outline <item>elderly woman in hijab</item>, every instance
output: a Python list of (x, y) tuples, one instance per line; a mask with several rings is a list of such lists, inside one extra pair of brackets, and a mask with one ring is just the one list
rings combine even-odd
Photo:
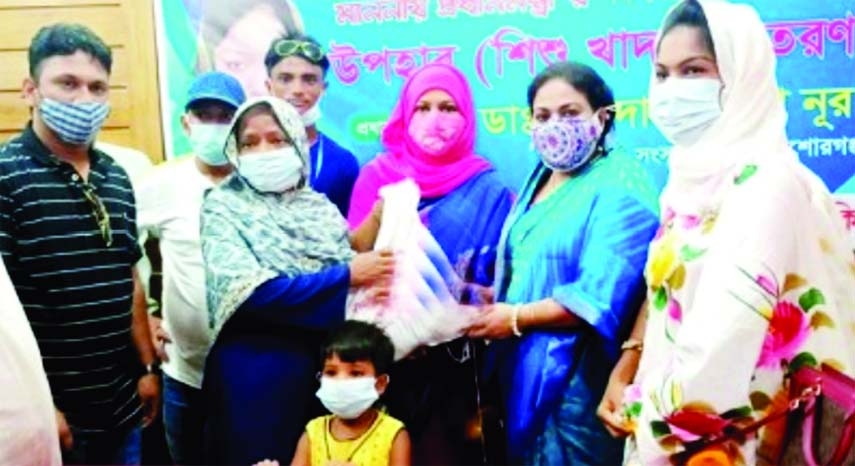
[[(855, 263), (826, 186), (803, 166), (788, 143), (785, 129), (787, 116), (777, 88), (775, 53), (763, 23), (752, 6), (712, 0), (685, 0), (669, 12), (658, 37), (654, 76), (650, 88), (651, 118), (674, 147), (669, 160), (670, 176), (660, 199), (662, 216), (660, 230), (652, 243), (646, 269), (649, 302), (635, 333), (644, 339), (640, 362), (636, 351), (627, 351), (615, 371), (599, 412), (613, 430), (634, 432), (630, 445), (630, 464), (668, 464), (669, 455), (705, 434), (721, 434), (724, 425), (755, 421), (786, 405), (789, 396), (786, 381), (804, 365), (814, 366), (825, 361), (851, 377), (855, 374), (855, 340), (852, 333), (855, 308)], [(762, 459), (780, 465), (778, 453), (786, 422), (772, 422), (753, 435), (705, 448), (686, 461), (709, 464), (753, 464)], [(636, 363), (638, 367), (634, 385), (624, 390)], [(622, 408), (617, 400), (622, 391), (626, 394)]]
[[(503, 222), (512, 204), (512, 193), (503, 183), (490, 162), (475, 152), (478, 117), (469, 84), (464, 74), (450, 64), (427, 64), (412, 74), (405, 83), (381, 137), (385, 151), (363, 167), (354, 187), (348, 218), (351, 227), (358, 225), (368, 216), (383, 186), (409, 178), (414, 180), (422, 193), (419, 208), (422, 220), (462, 279), (473, 286), (464, 287), (456, 292), (462, 303), (475, 303), (485, 295), (480, 292), (492, 285), (497, 246)], [(473, 464), (482, 461), (479, 438), (467, 434), (467, 422), (476, 415), (475, 368), (471, 345), (466, 338), (424, 350), (420, 356), (398, 363), (392, 375), (395, 381), (385, 397), (393, 414), (406, 423), (414, 441), (414, 458), (433, 464)]]
[(236, 111), (225, 150), (236, 171), (205, 196), (202, 212), (202, 239), (207, 281), (208, 306), (215, 341), (206, 362), (203, 390), (208, 402), (207, 451), (209, 464), (249, 464), (263, 457), (289, 462), (305, 423), (321, 410), (314, 397), (320, 343), (326, 330), (344, 320), (346, 301), (350, 289), (384, 283), (392, 274), (393, 262), (389, 252), (360, 252), (371, 248), (379, 225), (377, 210), (349, 237), (346, 222), (334, 204), (308, 186), (307, 137), (298, 112), (286, 102), (272, 97), (250, 99)]

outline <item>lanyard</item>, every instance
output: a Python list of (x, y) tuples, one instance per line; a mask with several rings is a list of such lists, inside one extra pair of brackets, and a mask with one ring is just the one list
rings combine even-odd
[(323, 138), (319, 134), (318, 141), (318, 150), (316, 162), (313, 167), (311, 183), (312, 187), (315, 187), (318, 179), (322, 170), (323, 165), (324, 161), (324, 147)]

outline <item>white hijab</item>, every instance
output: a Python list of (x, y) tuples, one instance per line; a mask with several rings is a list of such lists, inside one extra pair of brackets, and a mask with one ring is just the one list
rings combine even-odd
[[(746, 405), (758, 391), (771, 399), (784, 391), (785, 364), (803, 353), (818, 362), (827, 363), (855, 377), (855, 261), (831, 195), (820, 179), (801, 164), (785, 138), (786, 114), (775, 79), (775, 54), (763, 24), (753, 7), (717, 0), (699, 0), (711, 32), (723, 87), (721, 116), (693, 146), (676, 146), (671, 154), (669, 179), (660, 201), (667, 227), (652, 244), (647, 270), (651, 306), (642, 355), (636, 379), (642, 405), (628, 464), (667, 464), (671, 451), (660, 444), (650, 423), (697, 401), (721, 411)], [(746, 464), (754, 464), (754, 440), (738, 447)], [(774, 445), (776, 439), (764, 431), (760, 433), (761, 446)], [(658, 296), (665, 296), (668, 312), (654, 304)]]
[[(711, 31), (720, 76), (723, 83), (721, 98), (722, 115), (692, 146), (674, 146), (669, 157), (669, 179), (662, 196), (662, 203), (677, 211), (686, 213), (715, 207), (720, 203), (723, 189), (730, 185), (735, 171), (750, 163), (798, 163), (797, 155), (788, 143), (786, 133), (787, 114), (780, 96), (776, 76), (776, 59), (772, 43), (760, 18), (752, 7), (719, 0), (700, 0)], [(651, 89), (659, 84), (653, 75)], [(660, 29), (657, 45), (663, 35)]]

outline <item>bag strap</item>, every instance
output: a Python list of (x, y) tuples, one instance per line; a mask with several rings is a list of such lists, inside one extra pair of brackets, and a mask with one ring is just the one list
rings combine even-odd
[(785, 408), (773, 411), (759, 419), (741, 428), (737, 428), (729, 421), (719, 434), (710, 435), (688, 443), (684, 445), (684, 450), (671, 455), (670, 459), (673, 464), (681, 465), (686, 463), (695, 454), (712, 446), (720, 444), (731, 440), (735, 440), (741, 443), (745, 441), (747, 436), (754, 433), (766, 425), (789, 415), (791, 411), (796, 411), (804, 404), (814, 399), (822, 390), (817, 387), (805, 387), (799, 395), (791, 399)]
[(802, 425), (802, 449), (805, 461), (809, 466), (830, 465), (838, 465), (843, 464), (855, 440), (855, 381), (830, 366), (823, 364), (820, 370), (808, 367), (803, 368), (794, 375), (794, 383), (801, 384), (813, 382), (817, 386), (821, 386), (825, 400), (831, 401), (838, 405), (844, 410), (845, 418), (837, 445), (828, 461), (817, 461), (816, 420), (816, 398), (807, 401), (804, 408), (805, 416)]
[[(803, 408), (806, 415), (802, 425), (803, 433), (802, 443), (803, 453), (809, 466), (816, 466), (822, 464), (841, 464), (855, 441), (855, 380), (823, 363), (820, 369), (806, 366), (799, 369), (792, 377), (792, 396), (786, 408), (773, 411), (759, 419), (741, 428), (734, 427), (729, 421), (719, 434), (704, 437), (686, 444), (683, 451), (670, 455), (670, 461), (675, 464), (684, 464), (695, 454), (710, 447), (731, 440), (744, 442), (747, 436), (754, 433), (766, 425), (787, 416), (792, 412)], [(823, 394), (828, 399), (843, 407), (846, 413), (842, 435), (829, 462), (816, 462), (816, 446), (814, 432), (816, 398)]]

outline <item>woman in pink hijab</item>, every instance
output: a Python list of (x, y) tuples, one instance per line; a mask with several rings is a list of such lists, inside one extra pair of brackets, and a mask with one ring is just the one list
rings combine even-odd
[[(350, 226), (357, 225), (370, 214), (381, 187), (411, 177), (419, 187), (422, 197), (419, 207), (422, 219), (462, 278), (475, 286), (460, 290), (460, 302), (478, 304), (480, 293), (473, 290), (492, 285), (497, 243), (513, 199), (512, 193), (501, 181), (489, 161), (474, 153), (477, 116), (468, 80), (458, 69), (450, 65), (434, 63), (426, 65), (412, 74), (402, 88), (400, 97), (380, 137), (386, 150), (363, 167), (354, 187), (348, 219)], [(476, 415), (474, 345), (466, 338), (449, 343), (426, 349), (419, 356), (399, 362), (392, 375), (395, 381), (386, 399), (392, 414), (406, 423), (414, 441), (413, 458), (432, 464), (475, 464), (483, 461), (478, 438), (466, 438), (467, 422)], [(429, 443), (431, 448), (420, 448)]]

